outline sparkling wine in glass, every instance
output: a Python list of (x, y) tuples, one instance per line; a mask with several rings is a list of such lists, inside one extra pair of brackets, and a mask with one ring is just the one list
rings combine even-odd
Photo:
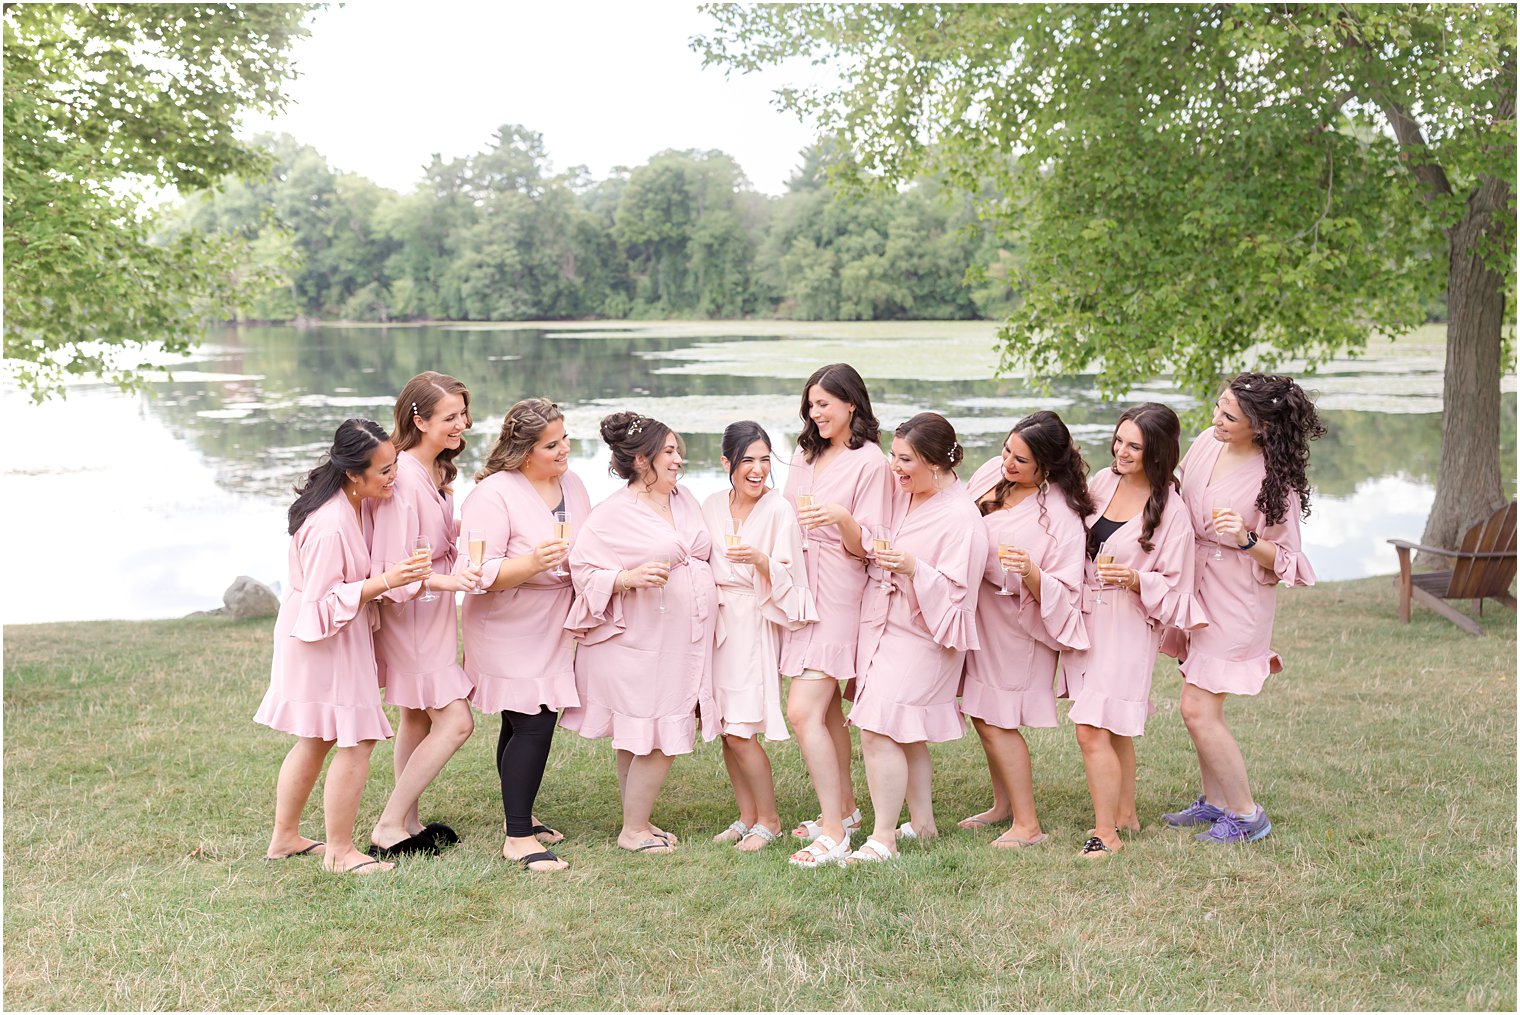
[[(798, 495), (797, 501), (799, 513), (816, 505), (816, 499), (813, 494), (804, 493)], [(807, 536), (808, 530), (808, 526), (803, 523), (802, 530), (802, 547), (805, 551), (809, 545)]]
[[(486, 540), (483, 530), (471, 529), (468, 533), (468, 540), (467, 544), (470, 563), (472, 567), (478, 570), (483, 566), (485, 555)], [(470, 589), (468, 594), (475, 595), (484, 595), (486, 590), (478, 583), (474, 588)]]
[(1014, 594), (1013, 590), (1009, 589), (1008, 582), (1009, 569), (1004, 562), (1005, 557), (1015, 549), (1013, 545), (999, 543), (997, 549), (998, 556), (1002, 577), (1002, 583), (996, 594), (1003, 596), (1010, 596)]
[[(568, 510), (555, 510), (554, 515), (554, 535), (556, 539), (566, 541), (570, 539), (571, 530), (570, 519)], [(566, 577), (570, 574), (565, 568), (562, 559), (551, 574), (557, 577)]]
[[(1099, 550), (1095, 557), (1095, 563), (1100, 570), (1104, 566), (1113, 564), (1115, 560), (1114, 554), (1106, 552), (1106, 543)], [(1094, 604), (1102, 605), (1104, 601), (1101, 596), (1102, 589), (1107, 587), (1100, 577), (1097, 595), (1094, 597)]]
[[(877, 526), (872, 529), (872, 556), (879, 556), (880, 552), (892, 549), (889, 530), (884, 526)], [(882, 569), (884, 576), (876, 582), (877, 588), (883, 591), (889, 591), (893, 586), (890, 578), (885, 576), (885, 569), (881, 565), (878, 558), (878, 567)]]
[(741, 538), (739, 533), (740, 523), (737, 519), (729, 518), (728, 527), (724, 535), (725, 546), (731, 548), (740, 545)]
[[(1216, 529), (1215, 536), (1216, 546), (1211, 558), (1216, 561), (1223, 561), (1223, 557), (1219, 534)], [(1226, 509), (1218, 505), (1211, 507), (1211, 518), (1217, 523), (1219, 515)]]
[[(414, 542), (413, 557), (421, 561), (429, 561), (432, 557), (432, 549), (430, 541), (426, 535), (418, 535)], [(420, 602), (432, 602), (437, 600), (438, 596), (424, 584), (424, 592), (419, 598)]]
[[(664, 585), (658, 586), (657, 612), (661, 614), (665, 614), (669, 612), (666, 602)], [(667, 570), (667, 577), (666, 581), (668, 582), (668, 575), (671, 564), (670, 560), (658, 560), (653, 562), (662, 566)]]

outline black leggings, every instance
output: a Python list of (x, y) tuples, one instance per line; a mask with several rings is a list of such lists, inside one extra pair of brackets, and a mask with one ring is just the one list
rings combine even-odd
[(508, 711), (501, 712), (501, 727), (497, 747), (497, 765), (508, 837), (526, 838), (532, 835), (532, 813), (534, 801), (542, 780), (558, 716), (557, 712), (542, 706), (537, 715)]

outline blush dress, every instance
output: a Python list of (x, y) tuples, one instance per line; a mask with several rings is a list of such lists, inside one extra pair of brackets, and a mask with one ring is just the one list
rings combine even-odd
[[(699, 503), (681, 487), (670, 497), (675, 528), (624, 487), (593, 508), (572, 547), (569, 564), (576, 595), (564, 624), (578, 642), (574, 665), (579, 705), (565, 709), (560, 724), (588, 739), (611, 738), (614, 748), (642, 756), (656, 750), (670, 756), (692, 752), (699, 717), (705, 741), (717, 738), (719, 729), (712, 683), (712, 649), (718, 609), (710, 557), (712, 545)], [(670, 560), (671, 573), (663, 595), (668, 613), (658, 613), (659, 589), (617, 590), (618, 572), (638, 567), (652, 560)]]
[(374, 604), (361, 602), (363, 585), (371, 569), (366, 533), (347, 496), (341, 491), (310, 513), (291, 540), (288, 556), (290, 583), (275, 624), (270, 684), (253, 720), (285, 733), (351, 747), (365, 741), (389, 739), (393, 732), (381, 705), (372, 634), (376, 619)]
[[(1062, 492), (1052, 487), (1046, 493), (1030, 495), (1013, 508), (991, 512), (980, 519), (987, 533), (988, 549), (976, 614), (979, 648), (967, 653), (961, 703), (963, 713), (1002, 729), (1058, 726), (1055, 680), (1060, 653), (1089, 647), (1081, 604), (1085, 557), (1085, 530), (1082, 519), (1068, 504)], [(1040, 572), (1040, 598), (1037, 602), (1016, 573), (1006, 574), (1011, 597), (997, 594), (1005, 578), (996, 555), (999, 543), (1025, 549)], [(974, 502), (991, 491), (1001, 479), (1003, 462), (999, 456), (984, 464), (972, 477), (967, 488)]]

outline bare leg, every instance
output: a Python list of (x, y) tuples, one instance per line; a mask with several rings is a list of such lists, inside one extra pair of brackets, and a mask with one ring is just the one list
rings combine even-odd
[(1117, 851), (1122, 848), (1116, 828), (1119, 795), (1122, 776), (1119, 760), (1114, 748), (1112, 733), (1102, 728), (1078, 723), (1076, 730), (1094, 810), (1094, 832), (1110, 850)]
[[(794, 680), (790, 684), (787, 705), (787, 714), (819, 801), (820, 827), (823, 833), (838, 843), (843, 840), (844, 832), (841, 802), (844, 796), (840, 782), (840, 767), (835, 739), (825, 724), (832, 700), (836, 709), (839, 699), (837, 682), (830, 680)], [(805, 834), (800, 826), (793, 835)]]
[[(458, 699), (440, 708), (427, 710), (423, 715), (428, 719), (429, 732), (412, 750), (381, 815), (371, 833), (371, 841), (382, 847), (389, 847), (422, 829), (417, 816), (420, 796), (473, 732), (474, 722), (467, 700)], [(412, 710), (403, 710), (403, 728), (406, 714)]]
[(1241, 815), (1252, 814), (1256, 805), (1252, 797), (1243, 756), (1224, 718), (1225, 694), (1207, 691), (1184, 682), (1181, 701), (1181, 713), (1198, 756), (1206, 800)]
[[(772, 770), (767, 754), (757, 739), (725, 738), (725, 747), (731, 747), (736, 760), (740, 780), (745, 784), (750, 803), (752, 820), (748, 818), (743, 819), (747, 825), (760, 824), (770, 831), (780, 834), (781, 823), (776, 804)], [(757, 836), (747, 835), (736, 845), (741, 851), (752, 852), (763, 848), (766, 842)]]
[(937, 837), (938, 833), (932, 807), (932, 765), (927, 743), (920, 741), (901, 745), (907, 767), (906, 799), (912, 827), (919, 840)]
[(903, 747), (889, 737), (866, 730), (861, 730), (861, 739), (866, 775), (873, 811), (874, 825), (871, 837), (896, 854), (897, 822), (907, 795), (909, 779), (909, 766)]
[(977, 717), (973, 717), (972, 722), (981, 740), (986, 758), (993, 791), (993, 802), (990, 808), (961, 820), (958, 826), (962, 828), (976, 828), (1010, 819), (1014, 813), (1011, 802), (1010, 789), (1007, 783), (1007, 766), (997, 755), (1002, 746), (1001, 738), (994, 740), (1001, 733), (1007, 733)]
[(1112, 744), (1121, 769), (1120, 791), (1116, 814), (1117, 827), (1136, 833), (1141, 830), (1136, 804), (1136, 787), (1137, 769), (1133, 738), (1125, 736), (1112, 735)]
[[(300, 852), (313, 845), (314, 840), (303, 837), (299, 830), (300, 817), (315, 785), (323, 764), (335, 742), (302, 737), (297, 740), (282, 762), (277, 779), (274, 827), (266, 857), (277, 858)], [(321, 856), (325, 847), (318, 846), (311, 854)]]
[(999, 780), (1007, 797), (1011, 826), (999, 841), (1012, 842), (1016, 840), (1026, 842), (1037, 839), (1042, 833), (1036, 812), (1032, 779), (1032, 770), (1027, 743), (1019, 731), (1000, 728), (974, 719), (987, 753), (990, 768), (999, 773), (995, 786)]
[[(628, 793), (628, 778), (635, 756), (630, 752), (622, 750), (615, 750), (620, 800), (626, 800)], [(679, 838), (651, 823), (650, 828), (654, 835), (665, 839), (673, 846), (679, 844)]]
[[(396, 785), (400, 786), (407, 765), (412, 754), (428, 735), (431, 728), (431, 720), (426, 710), (411, 709), (403, 707), (400, 711), (400, 721), (393, 740), (393, 770)], [(393, 842), (421, 831), (422, 826), (414, 808), (402, 815), (398, 823), (401, 827), (401, 834), (390, 840)], [(380, 831), (379, 825), (372, 833), (372, 841), (380, 841), (374, 839), (374, 833)], [(387, 828), (388, 838), (395, 830)]]
[(840, 817), (851, 815), (858, 807), (853, 788), (852, 765), (852, 748), (850, 735), (842, 710), (842, 691), (837, 681), (829, 680), (832, 690), (824, 722), (834, 745), (834, 753), (839, 768), (838, 783), (840, 790)]
[[(754, 824), (757, 817), (755, 797), (747, 779), (741, 757), (742, 745), (752, 743), (747, 739), (725, 735), (721, 738), (724, 763), (732, 785), (739, 814), (739, 821), (747, 826)], [(737, 837), (732, 839), (714, 841), (737, 841)], [(729, 831), (730, 836), (737, 835)]]
[[(629, 756), (623, 795), (623, 825), (617, 839), (619, 847), (632, 850), (657, 837), (650, 818), (655, 801), (671, 767), (672, 758), (658, 750), (646, 755)], [(675, 847), (667, 841), (662, 841), (662, 845), (642, 851), (653, 853), (671, 853)]]
[(395, 865), (388, 863), (367, 863), (371, 859), (357, 850), (353, 841), (353, 829), (369, 768), (370, 758), (375, 742), (367, 739), (352, 747), (339, 747), (328, 770), (324, 786), (323, 800), (327, 845), (323, 863), (328, 871), (345, 872), (364, 864), (357, 872), (368, 873), (391, 869)]

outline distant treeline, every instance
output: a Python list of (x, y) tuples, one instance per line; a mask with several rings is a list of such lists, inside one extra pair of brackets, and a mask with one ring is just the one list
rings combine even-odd
[(193, 196), (180, 209), (180, 222), (204, 230), (238, 235), (248, 243), (249, 269), (269, 273), (278, 285), (244, 309), (248, 319), (271, 321), (313, 318), (383, 321), (763, 316), (815, 320), (963, 319), (1000, 317), (1013, 299), (1008, 273), (1019, 254), (977, 222), (971, 198), (923, 179), (905, 190), (853, 195), (825, 185), (825, 155), (806, 150), (784, 196), (770, 197), (753, 190), (732, 158), (718, 151), (666, 151), (598, 182), (581, 169), (550, 176), (541, 135), (511, 124), (500, 129), (485, 152), (447, 161), (435, 155), (419, 188), (402, 196), (355, 174), (334, 172), (320, 152), (285, 135), (259, 139), (274, 158), (274, 170), (264, 182), (227, 181), (219, 191)]

